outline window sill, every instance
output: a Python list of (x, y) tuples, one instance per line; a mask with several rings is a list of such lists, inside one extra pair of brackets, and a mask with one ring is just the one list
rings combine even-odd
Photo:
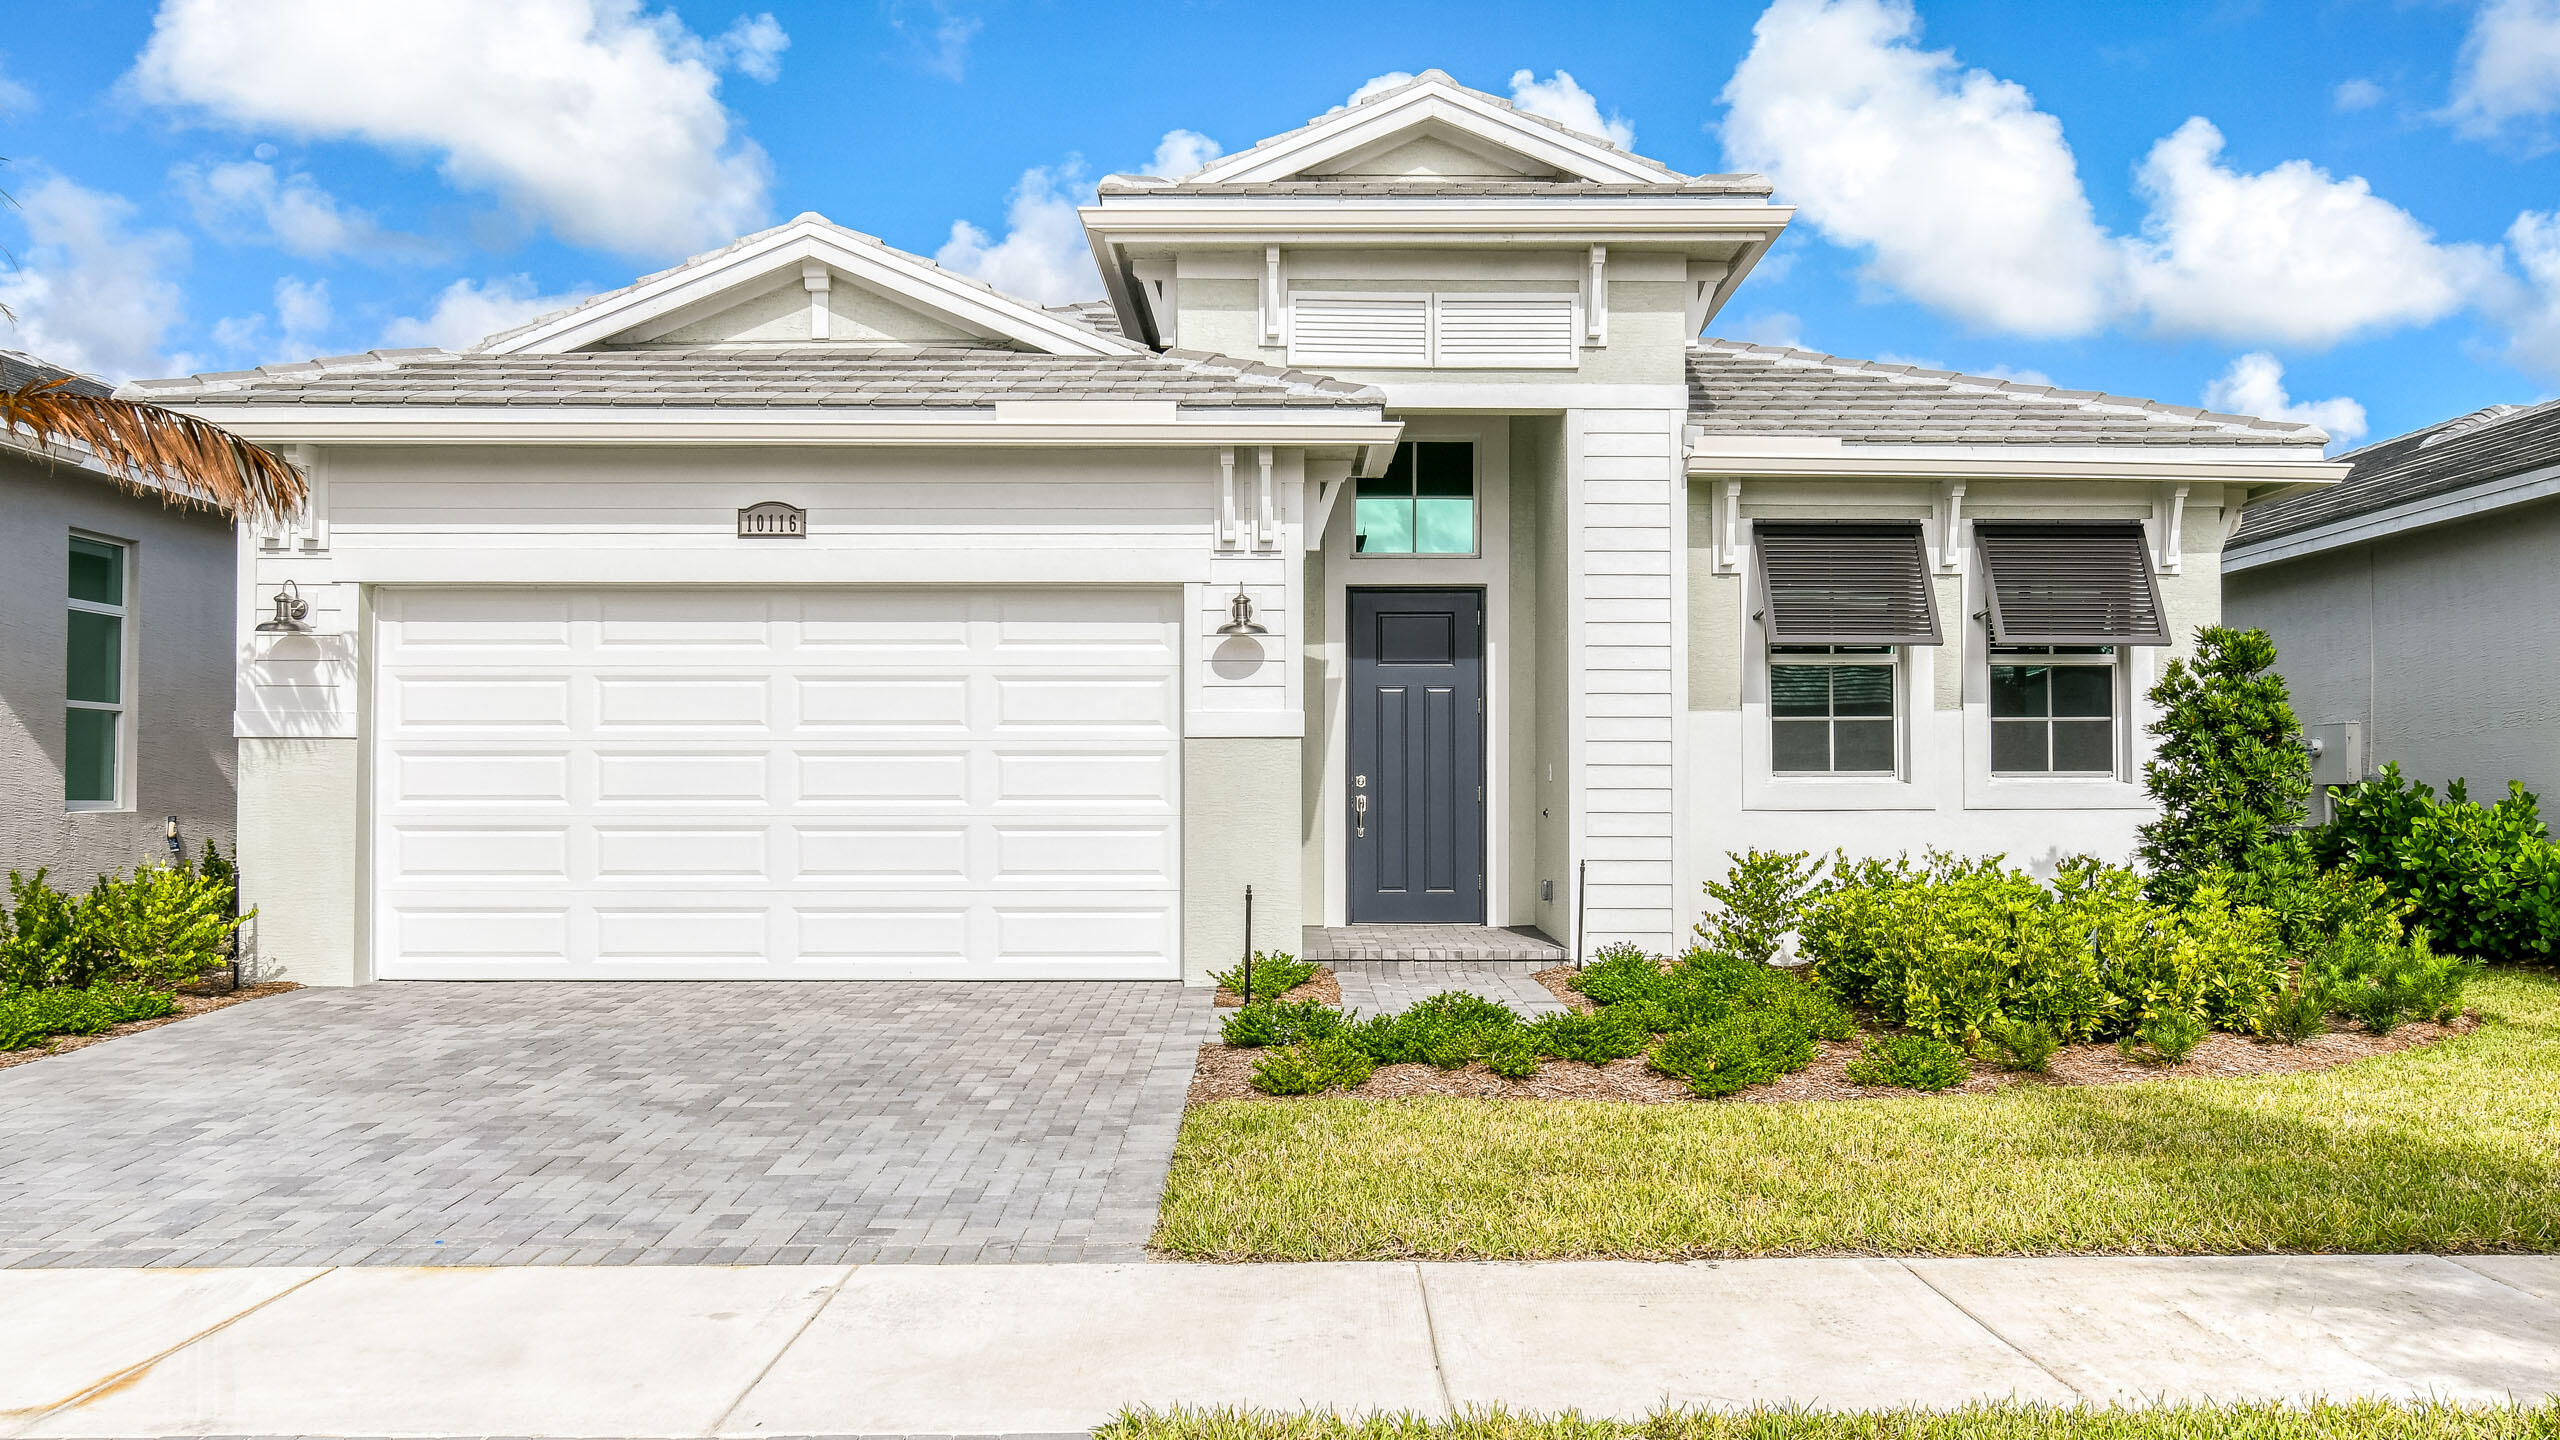
[(1967, 787), (1966, 808), (1980, 810), (2143, 810), (2153, 808), (2153, 802), (2141, 786), (2116, 779), (2086, 778), (2043, 779), (1976, 776)]
[(1775, 776), (1763, 774), (1746, 779), (1742, 808), (1746, 811), (1829, 811), (1932, 810), (1940, 807), (1920, 787), (1904, 779), (1882, 777), (1828, 778), (1816, 776)]

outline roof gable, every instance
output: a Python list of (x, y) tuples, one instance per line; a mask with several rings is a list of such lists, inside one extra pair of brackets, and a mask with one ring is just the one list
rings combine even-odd
[(1464, 176), (1581, 181), (1606, 184), (1677, 184), (1688, 176), (1547, 119), (1522, 113), (1507, 100), (1463, 86), (1436, 68), (1406, 84), (1321, 115), (1304, 127), (1211, 162), (1183, 184), (1262, 183), (1333, 176), (1442, 175), (1453, 172), (1409, 167), (1465, 164)]
[[(678, 340), (689, 345), (726, 343), (981, 344), (1060, 355), (1140, 354), (1135, 343), (1101, 333), (808, 212), (779, 227), (749, 236), (571, 308), (481, 341), (474, 351), (498, 355), (562, 354)], [(811, 291), (823, 292), (829, 324), (825, 339), (812, 337)], [(851, 322), (841, 336), (833, 322), (839, 313)]]

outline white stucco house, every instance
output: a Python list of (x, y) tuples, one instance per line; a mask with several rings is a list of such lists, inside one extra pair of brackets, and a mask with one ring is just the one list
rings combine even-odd
[[(242, 863), (266, 964), (315, 983), (422, 977), (1188, 977), (1234, 961), (1252, 886), (1260, 944), (1288, 946), (1301, 923), (1532, 926), (1562, 941), (1673, 947), (1729, 848), (2129, 853), (2142, 814), (2140, 697), (2163, 655), (2219, 614), (2218, 551), (2251, 496), (2335, 480), (2318, 430), (2167, 405), (1701, 338), (1790, 220), (1757, 176), (1681, 174), (1431, 73), (1174, 180), (1112, 176), (1082, 216), (1108, 301), (1045, 310), (809, 214), (457, 353), (401, 350), (134, 387), (296, 456), (315, 498), (290, 531), (244, 535), (238, 608)], [(287, 582), (311, 604), (308, 633), (257, 630)]]

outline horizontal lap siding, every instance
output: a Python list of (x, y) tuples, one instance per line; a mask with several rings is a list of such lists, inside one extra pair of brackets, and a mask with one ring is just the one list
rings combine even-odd
[(1594, 946), (1624, 939), (1661, 951), (1675, 945), (1672, 832), (1675, 619), (1672, 574), (1675, 416), (1659, 410), (1598, 410), (1579, 412), (1579, 547), (1582, 563), (1575, 652), (1581, 669), (1583, 852), (1588, 861), (1588, 938)]

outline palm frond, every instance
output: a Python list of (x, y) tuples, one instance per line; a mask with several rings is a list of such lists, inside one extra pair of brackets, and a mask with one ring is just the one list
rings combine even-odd
[(156, 494), (173, 504), (191, 501), (213, 505), (239, 516), (277, 522), (299, 509), (305, 498), (305, 481), (295, 468), (276, 454), (203, 420), (149, 403), (70, 392), (65, 378), (35, 380), (13, 391), (0, 391), (0, 436), (25, 433), (39, 442), (84, 450), (128, 489), (138, 494)]

